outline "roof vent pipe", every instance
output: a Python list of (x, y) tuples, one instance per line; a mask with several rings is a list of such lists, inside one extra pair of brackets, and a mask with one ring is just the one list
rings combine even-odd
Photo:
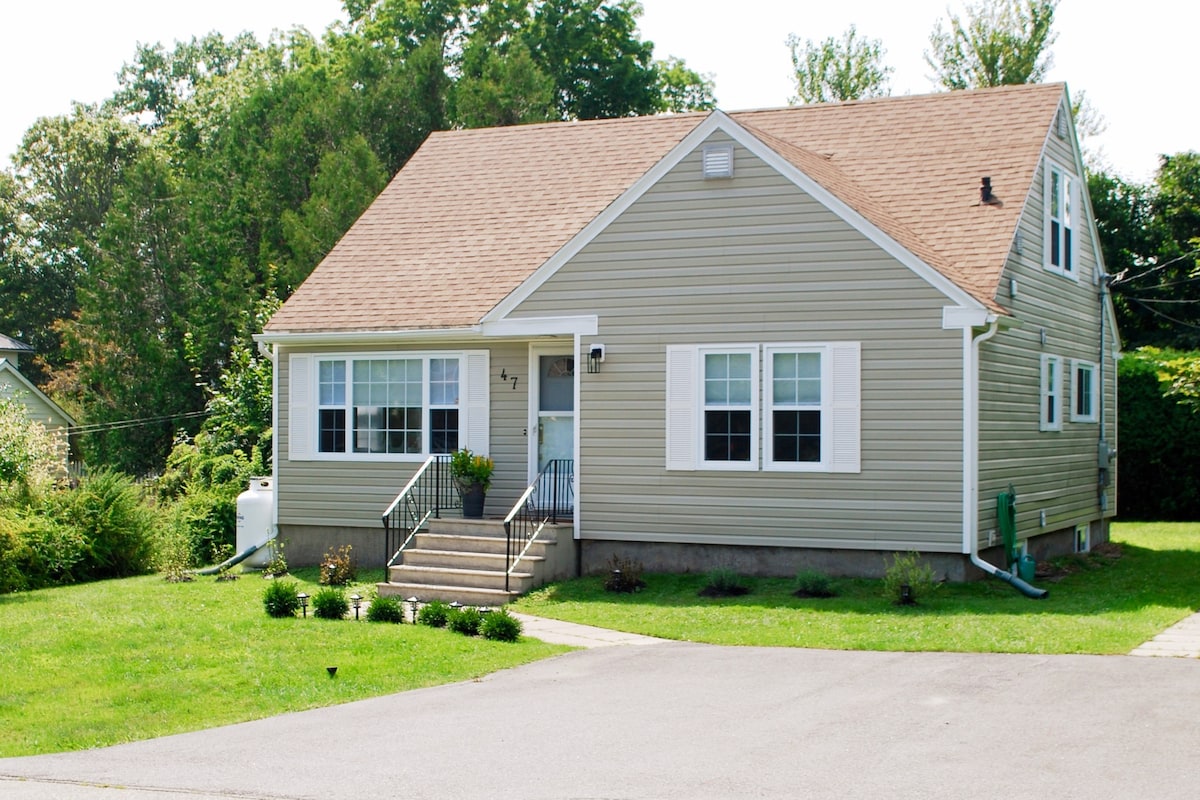
[(993, 195), (990, 177), (982, 177), (980, 190), (981, 202), (984, 204), (990, 204), (995, 202), (995, 196)]

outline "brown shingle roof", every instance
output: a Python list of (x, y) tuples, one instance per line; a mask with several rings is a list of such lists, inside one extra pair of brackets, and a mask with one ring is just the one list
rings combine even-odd
[[(266, 327), (272, 333), (420, 330), (474, 325), (704, 120), (702, 113), (434, 133)], [(994, 310), (996, 289), (1020, 214), (1063, 91), (1062, 85), (1040, 85), (731, 113), (732, 119), (922, 260)], [(989, 175), (1000, 205), (979, 204), (979, 182)]]

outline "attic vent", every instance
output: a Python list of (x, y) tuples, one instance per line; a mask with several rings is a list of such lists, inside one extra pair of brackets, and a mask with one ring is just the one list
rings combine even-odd
[(702, 172), (705, 179), (733, 177), (733, 147), (730, 143), (723, 145), (713, 145), (705, 146), (702, 151)]
[(1067, 125), (1066, 116), (1061, 105), (1056, 114), (1054, 126), (1055, 133), (1059, 139), (1066, 139), (1067, 135)]

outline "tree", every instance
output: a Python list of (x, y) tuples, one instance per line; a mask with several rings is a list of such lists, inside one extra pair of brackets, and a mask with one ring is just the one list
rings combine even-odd
[(893, 69), (883, 64), (884, 51), (881, 40), (859, 39), (855, 26), (851, 25), (840, 40), (830, 37), (819, 43), (808, 40), (802, 43), (795, 34), (790, 34), (785, 42), (790, 49), (797, 95), (790, 103), (815, 103), (852, 100), (889, 95), (888, 78)]
[(61, 471), (66, 449), (66, 442), (48, 432), (41, 423), (31, 420), (25, 406), (16, 400), (6, 396), (0, 396), (0, 496), (21, 501), (49, 485)]
[(711, 75), (702, 75), (687, 67), (683, 59), (672, 56), (664, 60), (655, 62), (655, 67), (658, 77), (658, 90), (660, 97), (660, 110), (673, 113), (713, 110), (716, 106), (713, 79)]
[(925, 60), (934, 71), (939, 85), (952, 90), (1041, 82), (1053, 62), (1048, 49), (1058, 36), (1051, 30), (1058, 0), (981, 0), (978, 4), (966, 6), (966, 20), (951, 14), (948, 28), (939, 20), (930, 36), (931, 50), (925, 51)]

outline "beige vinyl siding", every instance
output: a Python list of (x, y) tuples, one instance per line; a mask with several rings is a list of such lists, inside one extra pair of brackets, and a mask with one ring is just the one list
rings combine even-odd
[[(1021, 248), (1011, 252), (998, 299), (1012, 312), (1012, 319), (1003, 321), (1001, 332), (982, 346), (980, 372), (980, 490), (979, 526), (981, 546), (996, 542), (996, 496), (1011, 483), (1017, 492), (1019, 538), (1046, 533), (1116, 514), (1115, 487), (1107, 489), (1108, 509), (1102, 513), (1098, 498), (1097, 444), (1101, 434), (1099, 422), (1072, 422), (1071, 359), (1089, 362), (1103, 370), (1105, 429), (1110, 446), (1116, 447), (1116, 385), (1111, 330), (1106, 322), (1105, 362), (1100, 365), (1100, 288), (1094, 279), (1097, 265), (1090, 221), (1082, 218), (1087, 206), (1081, 202), (1075, 232), (1079, 255), (1077, 280), (1044, 269), (1044, 158), (1020, 221)], [(1057, 355), (1062, 361), (1061, 431), (1039, 431), (1041, 355)], [(1075, 174), (1075, 158), (1069, 143), (1049, 132), (1045, 156)], [(1017, 280), (1017, 297), (1011, 297), (1009, 279)], [(1085, 177), (1077, 174), (1081, 193), (1086, 191)], [(1046, 345), (1041, 344), (1041, 330), (1046, 330)], [(1047, 514), (1044, 528), (1039, 515)]]
[[(597, 314), (599, 334), (582, 339), (584, 353), (592, 341), (606, 345), (606, 360), (599, 373), (580, 377), (581, 451), (579, 455), (581, 536), (594, 539), (775, 545), (958, 552), (961, 540), (961, 334), (941, 329), (941, 313), (948, 299), (774, 170), (738, 146), (733, 179), (702, 180), (699, 149), (687, 157), (519, 306), (512, 316)], [(665, 468), (665, 362), (667, 345), (822, 343), (861, 342), (861, 472), (853, 474), (819, 472), (669, 471)]]
[[(380, 527), (380, 516), (422, 462), (319, 460), (292, 461), (288, 457), (289, 355), (294, 352), (343, 354), (351, 350), (345, 347), (290, 349), (280, 347), (277, 353), (279, 426), (276, 474), (280, 524), (340, 527)], [(460, 343), (410, 344), (353, 349), (355, 355), (376, 352), (490, 350), (491, 421), (490, 452), (498, 467), (487, 499), (486, 512), (492, 514), (511, 505), (526, 487), (526, 404), (525, 377), (528, 347), (525, 342), (490, 342), (483, 345), (478, 340)], [(510, 382), (500, 382), (498, 375), (504, 370), (521, 375), (520, 391), (512, 391)]]

